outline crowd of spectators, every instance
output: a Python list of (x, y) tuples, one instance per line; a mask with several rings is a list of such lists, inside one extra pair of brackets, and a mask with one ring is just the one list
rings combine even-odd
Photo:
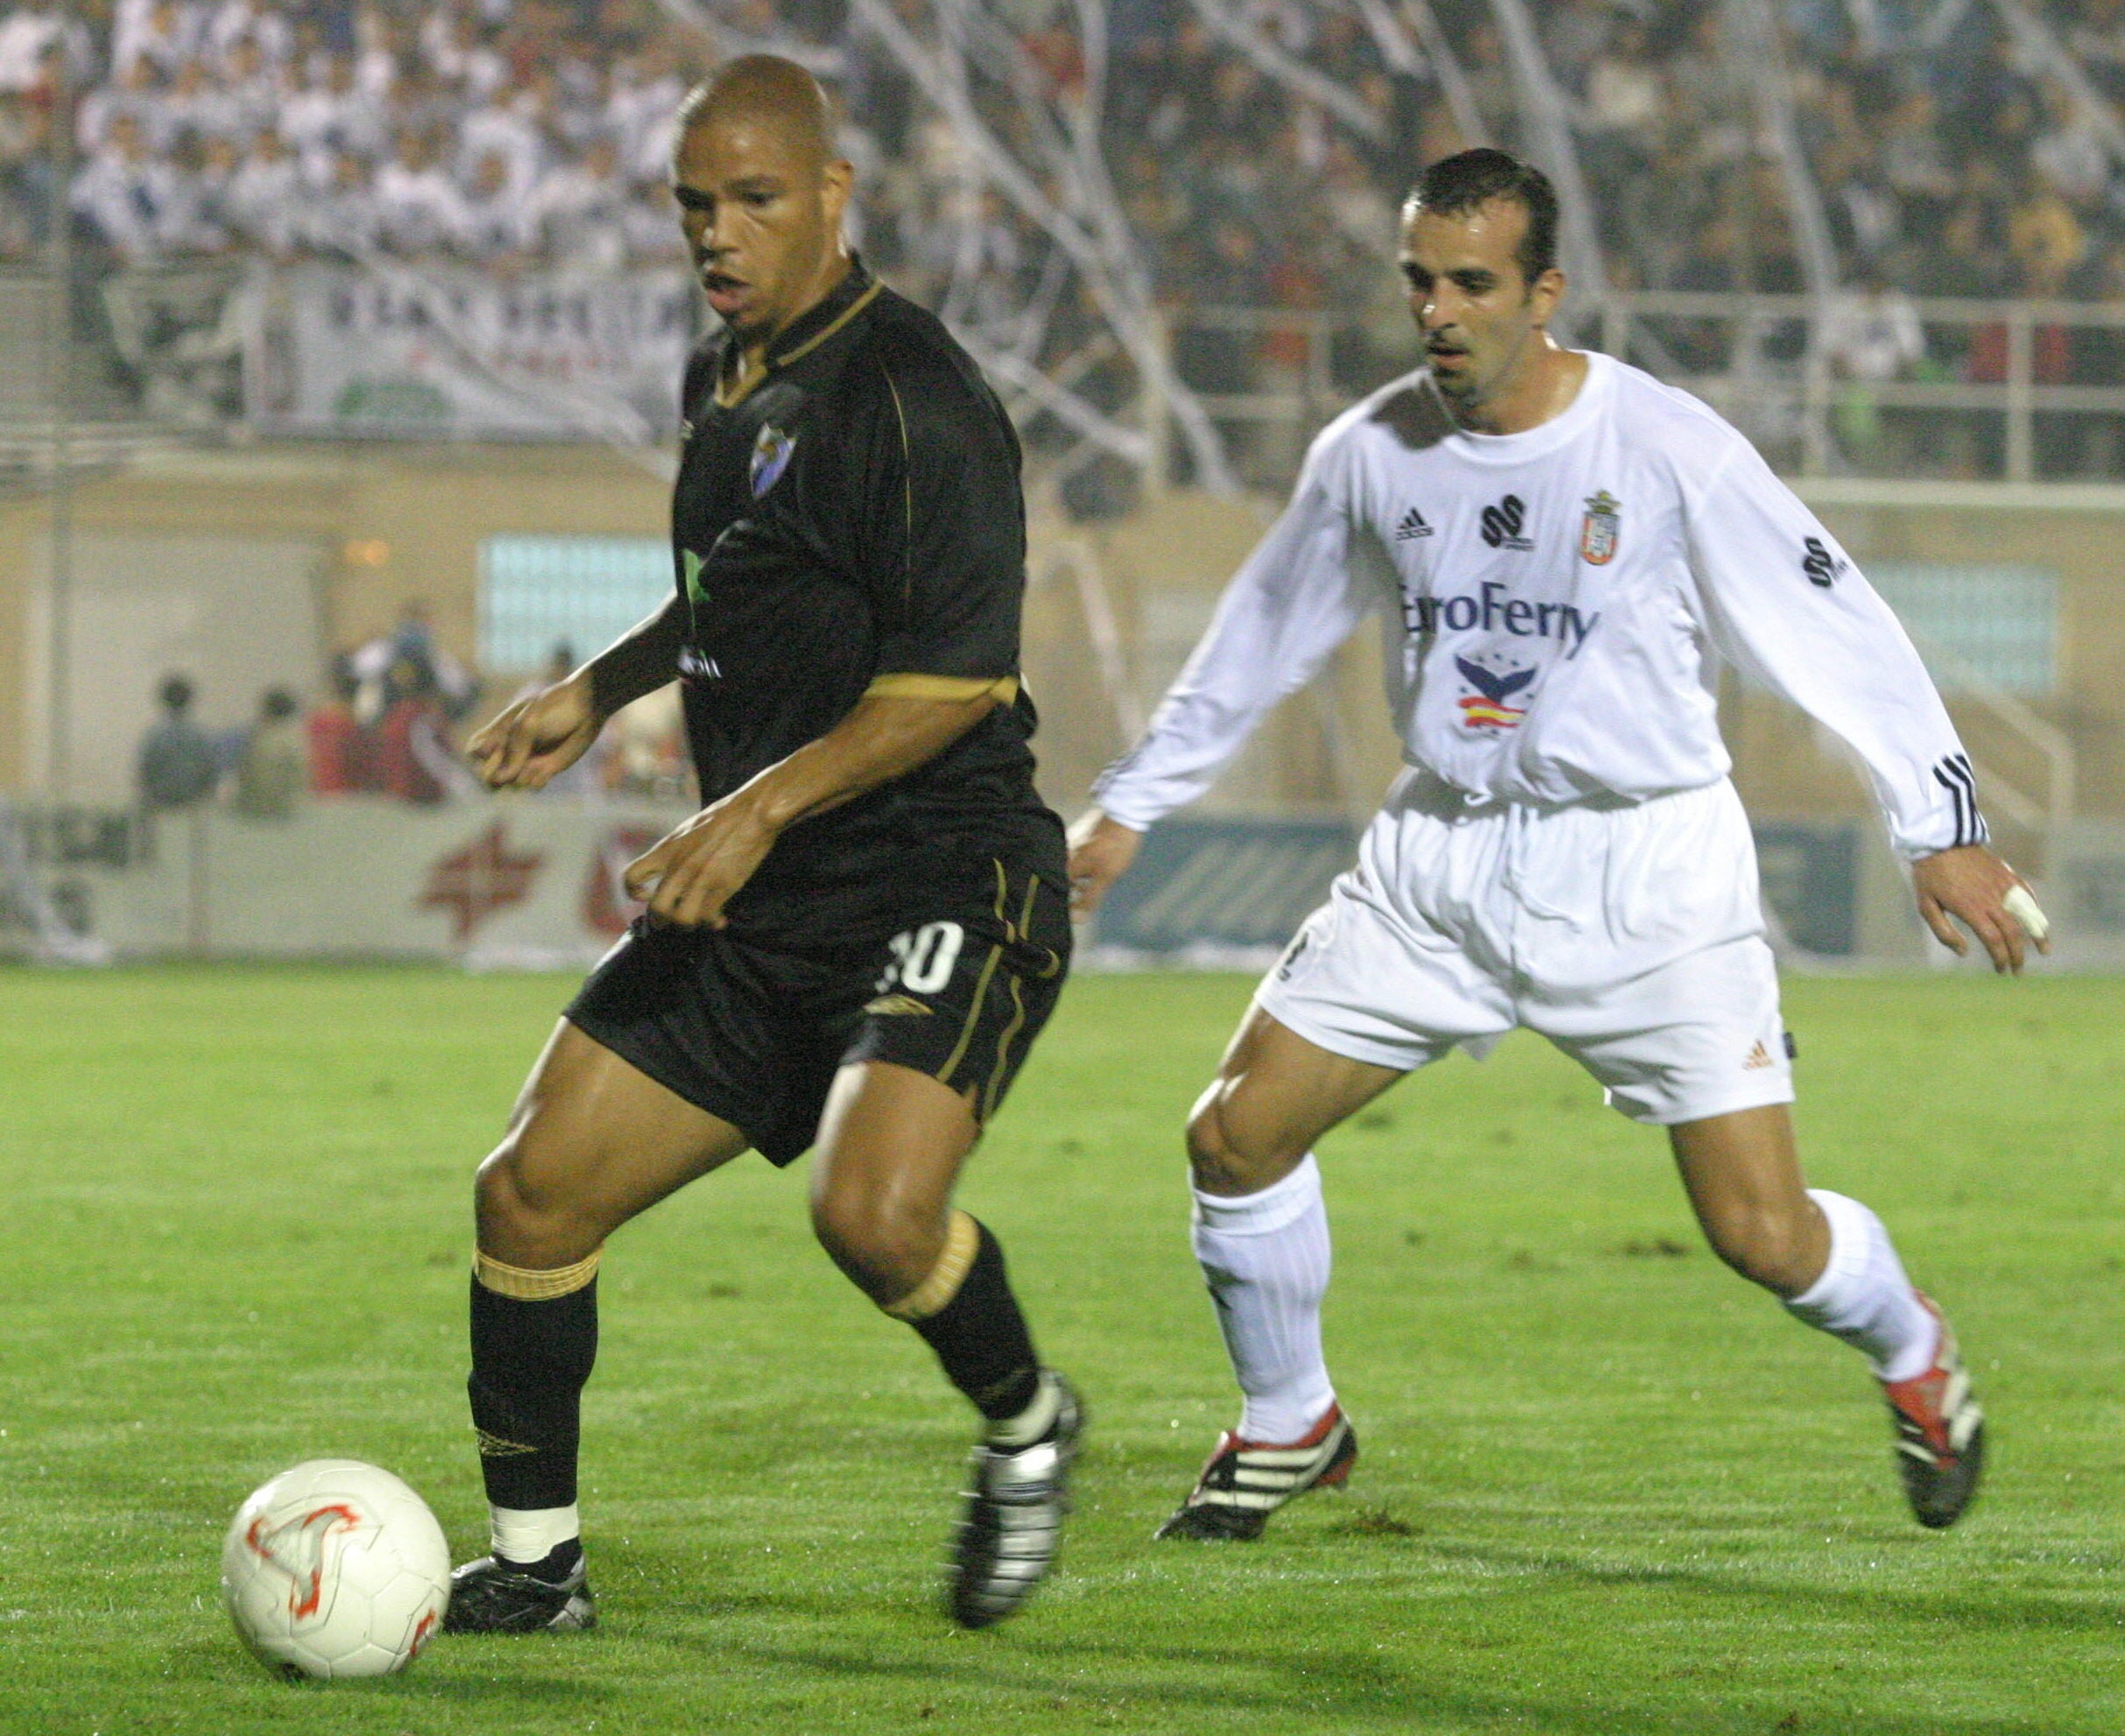
[[(74, 208), (93, 239), (123, 259), (357, 250), (597, 265), (674, 257), (675, 231), (663, 193), (674, 105), (717, 46), (644, 0), (31, 0), (0, 15), (0, 254), (33, 249), (52, 170), (52, 95), (63, 65), (75, 81)], [(2098, 296), (2107, 293), (2125, 229), (2105, 122), (2082, 97), (2125, 97), (2125, 0), (2059, 0), (2051, 23), (2086, 79), (2080, 89), (2017, 47), (1994, 9), (1785, 0), (1780, 10), (1797, 128), (1847, 271), (1874, 270), (1912, 293)], [(1293, 0), (1272, 12), (1274, 53), (1335, 86), (1371, 124), (1333, 115), (1207, 25), (1187, 0), (1115, 0), (1105, 118), (1112, 174), (1166, 299), (1209, 306), (1325, 306), (1359, 295), (1349, 268), (1380, 258), (1400, 193), (1420, 162), (1464, 142), (1433, 68), (1396, 69), (1355, 6)], [(1592, 188), (1611, 279), (1650, 287), (1799, 287), (1794, 226), (1714, 0), (1551, 0), (1536, 13)], [(737, 0), (717, 15), (819, 67), (844, 100), (872, 248), (920, 287), (935, 288), (958, 263), (966, 226), (945, 208), (981, 178), (967, 148), (843, 0)], [(1538, 140), (1486, 0), (1434, 4), (1483, 124), (1498, 142), (1536, 149)], [(1067, 104), (1083, 95), (1086, 64), (1058, 0), (995, 0), (1053, 91)], [(1040, 269), (1042, 238), (992, 194), (974, 224), (984, 265), (1002, 278)], [(921, 34), (929, 8), (904, 0), (898, 11)]]
[[(425, 808), (478, 794), (480, 786), (463, 759), (461, 737), (486, 698), (480, 681), (434, 639), (424, 603), (409, 601), (392, 628), (333, 659), (327, 693), (306, 712), (292, 690), (277, 685), (264, 691), (251, 719), (232, 729), (206, 727), (194, 716), (196, 688), (188, 675), (173, 673), (158, 684), (156, 718), (138, 743), (134, 770), (137, 799), (145, 813), (172, 812), (218, 804), (251, 819), (291, 818), (300, 799), (379, 795)], [(627, 800), (672, 801), (691, 798), (691, 775), (675, 695), (668, 690), (619, 712), (584, 758), (545, 786), (547, 795), (593, 801)], [(577, 664), (571, 646), (555, 645), (545, 668), (510, 697), (523, 698), (569, 674)]]
[[(1041, 304), (1055, 352), (1095, 319), (1077, 287), (1041, 299), (1055, 252), (847, 0), (31, 0), (0, 17), (0, 259), (35, 252), (48, 221), (59, 71), (74, 79), (73, 210), (87, 244), (116, 262), (359, 252), (597, 270), (681, 257), (664, 185), (674, 108), (691, 79), (731, 46), (771, 46), (810, 63), (839, 95), (861, 180), (862, 243), (896, 285), (934, 303), (971, 274), (979, 290), (957, 311), (975, 321)], [(1208, 392), (1259, 390), (1319, 363), (1301, 336), (1222, 328), (1196, 310), (1234, 307), (1338, 314), (1337, 385), (1360, 384), (1407, 346), (1388, 258), (1397, 200), (1418, 165), (1467, 142), (1439, 67), (1377, 33), (1355, 0), (1296, 0), (1225, 11), (1266, 21), (1257, 53), (1212, 29), (1191, 0), (1111, 0), (1103, 113), (1107, 174), (1183, 343), (1183, 376)], [(1997, 6), (1894, 0), (1780, 0), (1772, 21), (1789, 65), (1791, 123), (1828, 227), (1835, 279), (1860, 295), (2125, 300), (2125, 217), (2112, 104), (2125, 97), (2125, 0), (2050, 0), (2034, 9), (2071, 67), (2016, 39)], [(1586, 182), (1608, 280), (1641, 289), (1797, 291), (1807, 286), (1797, 218), (1751, 84), (1761, 69), (1722, 37), (1730, 13), (1717, 0), (1548, 0), (1532, 11)], [(1488, 0), (1431, 0), (1481, 131), (1540, 159), (1548, 154)], [(1087, 99), (1088, 62), (1062, 0), (990, 0), (985, 10), (1022, 46), (1034, 84), (1064, 111)], [(1023, 152), (1030, 136), (1020, 88), (982, 73), (968, 92), (992, 135)], [(1888, 326), (1863, 310), (1853, 366), (1907, 368)], [(901, 28), (934, 41), (938, 11), (926, 0), (889, 0)], [(727, 34), (712, 39), (685, 17), (719, 19)]]
[(291, 816), (307, 777), (299, 732), (299, 703), (289, 690), (276, 686), (263, 693), (254, 718), (235, 730), (212, 730), (199, 724), (192, 715), (195, 690), (188, 677), (172, 674), (158, 687), (158, 716), (139, 744), (134, 773), (140, 808), (149, 814), (195, 808), (224, 796), (232, 810), (253, 819), (277, 820)]
[(541, 0), (433, 6), (293, 0), (37, 0), (0, 18), (0, 251), (18, 257), (39, 247), (48, 216), (55, 92), (64, 72), (74, 81), (71, 205), (85, 242), (129, 265), (255, 253), (271, 258), (371, 253), (613, 269), (629, 261), (681, 258), (665, 193), (672, 113), (693, 71), (648, 5), (613, 0), (588, 11)]

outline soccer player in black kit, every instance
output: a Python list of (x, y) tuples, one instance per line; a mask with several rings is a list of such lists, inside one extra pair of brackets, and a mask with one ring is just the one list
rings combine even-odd
[(1068, 1384), (1038, 1361), (993, 1236), (950, 1202), (957, 1174), (1056, 1001), (1070, 948), (1062, 829), (1032, 787), (1034, 711), (1017, 679), (1025, 535), (1014, 432), (974, 364), (932, 316), (876, 283), (842, 239), (851, 168), (834, 157), (824, 94), (794, 62), (755, 55), (730, 61), (686, 100), (674, 188), (702, 288), (723, 324), (687, 370), (684, 454), (674, 498), (674, 597), (656, 615), (568, 679), (512, 707), (473, 738), (469, 754), (492, 787), (538, 788), (581, 756), (615, 710), (678, 678), (704, 808), (630, 866), (628, 886), (648, 908), (569, 1006), (477, 1180), (470, 1401), (493, 1522), (493, 1553), (457, 1570), (446, 1625), (452, 1631), (572, 1630), (595, 1620), (576, 1515), (579, 1398), (596, 1355), (596, 1271), (606, 1238), (637, 1212), (752, 1148), (781, 1166), (815, 1146), (811, 1220), (837, 1266), (884, 1311), (913, 1325), (985, 1419), (949, 1566), (950, 1608), (963, 1626), (986, 1627), (1018, 1607), (1053, 1561), (1082, 1412)]

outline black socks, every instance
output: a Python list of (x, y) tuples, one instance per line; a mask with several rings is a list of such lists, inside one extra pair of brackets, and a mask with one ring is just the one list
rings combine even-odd
[(1039, 1390), (1039, 1367), (1027, 1324), (1009, 1286), (1002, 1250), (987, 1228), (978, 1224), (978, 1244), (971, 1265), (953, 1296), (933, 1314), (910, 1323), (936, 1354), (949, 1380), (992, 1422), (1005, 1422), (1023, 1413)]
[(595, 1363), (597, 1336), (596, 1275), (581, 1287), (559, 1295), (527, 1301), (498, 1294), (474, 1277), (471, 1287), (470, 1331), (473, 1366), (468, 1386), (487, 1498), (492, 1506), (518, 1511), (569, 1507), (576, 1502), (581, 1394)]

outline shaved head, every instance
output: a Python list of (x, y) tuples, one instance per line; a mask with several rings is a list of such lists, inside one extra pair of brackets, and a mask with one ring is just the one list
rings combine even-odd
[(769, 341), (825, 295), (848, 271), (851, 259), (841, 230), (853, 171), (833, 150), (833, 122), (826, 95), (812, 74), (789, 59), (748, 54), (728, 61), (688, 95), (681, 109), (673, 168), (673, 190), (695, 268), (710, 306), (757, 360)]
[(682, 136), (712, 125), (745, 126), (771, 133), (796, 159), (817, 169), (833, 158), (834, 127), (829, 98), (815, 76), (794, 61), (772, 54), (748, 54), (729, 60), (688, 93), (678, 112)]

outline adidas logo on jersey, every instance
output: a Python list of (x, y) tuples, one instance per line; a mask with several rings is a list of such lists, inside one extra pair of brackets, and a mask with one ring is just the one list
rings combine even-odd
[(1434, 531), (1416, 507), (1412, 506), (1398, 523), (1394, 533), (1396, 541), (1407, 540), (1430, 537)]

